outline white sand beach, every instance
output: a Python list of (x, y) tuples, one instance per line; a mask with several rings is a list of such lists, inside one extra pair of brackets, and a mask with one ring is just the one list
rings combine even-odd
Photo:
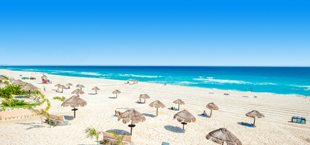
[[(38, 80), (25, 80), (25, 82), (31, 83), (41, 89), (42, 93), (50, 100), (51, 106), (49, 113), (57, 115), (63, 115), (70, 119), (73, 116), (72, 107), (61, 107), (62, 102), (58, 100), (54, 100), (53, 97), (58, 96), (68, 98), (72, 96), (71, 92), (76, 89), (76, 84), (82, 84), (86, 87), (82, 90), (86, 93), (79, 96), (87, 102), (86, 107), (79, 107), (76, 113), (76, 118), (69, 120), (70, 125), (50, 128), (48, 125), (40, 123), (40, 117), (35, 117), (28, 119), (0, 121), (0, 145), (13, 145), (28, 144), (37, 145), (42, 144), (63, 145), (96, 144), (96, 139), (86, 138), (85, 129), (92, 126), (100, 131), (106, 131), (116, 129), (130, 132), (129, 124), (124, 124), (113, 115), (116, 108), (125, 107), (134, 108), (146, 117), (146, 121), (142, 123), (138, 123), (133, 130), (132, 140), (135, 145), (159, 145), (163, 142), (168, 142), (172, 145), (215, 145), (217, 144), (205, 138), (209, 132), (219, 128), (226, 128), (241, 140), (243, 145), (273, 145), (277, 144), (286, 145), (297, 145), (310, 144), (310, 123), (304, 124), (291, 123), (290, 121), (292, 116), (303, 116), (310, 121), (310, 98), (291, 96), (256, 93), (239, 92), (190, 87), (155, 84), (144, 82), (126, 84), (126, 81), (89, 78), (72, 77), (51, 75), (47, 74), (48, 79), (54, 84), (42, 84), (41, 77), (43, 73), (13, 71), (0, 69), (0, 73), (16, 79), (22, 79), (19, 75), (36, 77)], [(181, 98), (186, 104), (181, 106), (181, 110), (186, 109), (196, 117), (196, 122), (187, 124), (183, 132), (181, 123), (172, 118), (178, 111), (168, 110), (170, 106), (178, 107), (173, 101)], [(237, 123), (241, 122), (253, 123), (253, 118), (245, 117), (245, 114), (253, 110), (257, 110), (266, 116), (263, 118), (256, 119), (256, 128), (247, 127)], [(209, 102), (213, 102), (219, 107), (219, 111), (213, 111), (211, 118), (197, 116), (205, 110), (209, 114), (210, 110), (205, 107)], [(60, 93), (56, 92), (57, 88), (53, 86), (59, 83), (63, 85), (69, 83), (73, 83), (72, 89), (64, 89), (64, 93)], [(156, 109), (148, 105), (155, 100), (159, 100), (167, 107), (158, 109), (158, 116), (154, 117), (156, 114)], [(136, 103), (140, 94), (148, 94), (151, 98), (146, 100), (146, 104), (140, 104)], [(117, 89), (123, 92), (116, 97), (112, 92)], [(91, 90), (96, 85), (99, 89), (98, 94), (94, 95), (95, 91)], [(42, 90), (44, 85), (47, 91)], [(225, 93), (229, 93), (229, 95), (222, 95)], [(102, 134), (99, 139), (102, 140)]]

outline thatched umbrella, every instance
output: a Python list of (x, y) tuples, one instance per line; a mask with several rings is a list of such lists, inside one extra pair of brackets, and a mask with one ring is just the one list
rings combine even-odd
[(221, 128), (210, 132), (206, 137), (208, 140), (211, 140), (216, 143), (221, 144), (223, 145), (225, 141), (227, 145), (242, 145), (242, 144), (238, 138), (225, 128)]
[(127, 83), (130, 83), (131, 80), (129, 79), (128, 78)]
[(47, 79), (47, 76), (45, 75), (44, 74), (41, 78), (45, 80)]
[(208, 104), (207, 105), (206, 107), (211, 110), (210, 114), (210, 118), (212, 115), (212, 110), (218, 110), (219, 109), (217, 105), (212, 102)]
[(144, 104), (145, 102), (145, 100), (150, 98), (151, 97), (146, 94), (141, 94), (139, 98), (144, 99)]
[(93, 87), (95, 88), (92, 88), (92, 90), (95, 90), (95, 94), (97, 94), (97, 90), (101, 90), (97, 87)]
[(134, 85), (136, 81), (136, 80), (134, 78), (132, 81)]
[(63, 94), (63, 89), (68, 87), (65, 87), (67, 86), (62, 85), (58, 87), (61, 88), (62, 88), (62, 92)]
[(15, 85), (22, 85), (26, 84), (26, 83), (18, 79), (19, 80), (17, 80), (11, 84)]
[(253, 110), (247, 113), (246, 114), (247, 117), (251, 117), (254, 118), (254, 122), (253, 125), (255, 125), (255, 120), (256, 116), (258, 118), (266, 117), (264, 115), (259, 112), (255, 110)]
[(73, 109), (74, 113), (74, 119), (76, 116), (76, 110), (77, 110), (76, 108), (80, 106), (83, 107), (88, 104), (87, 103), (85, 100), (84, 100), (74, 95), (75, 96), (73, 96), (65, 101), (66, 102), (63, 102), (61, 106), (63, 107), (67, 107), (69, 106), (75, 109)]
[(185, 105), (185, 103), (180, 99), (175, 100), (173, 103), (178, 104), (178, 110), (180, 110), (180, 105)]
[(135, 83), (138, 83), (139, 81), (140, 80), (135, 80)]
[(29, 91), (29, 95), (30, 95), (30, 91), (35, 91), (39, 89), (33, 85), (29, 83), (28, 84), (20, 89), (20, 91), (26, 90), (24, 91)]
[(125, 112), (118, 116), (118, 120), (119, 122), (122, 118), (122, 122), (125, 124), (130, 122), (131, 124), (128, 126), (131, 127), (130, 135), (131, 133), (132, 135), (132, 127), (135, 127), (134, 123), (135, 125), (135, 123), (144, 122), (146, 119), (144, 115), (143, 115), (139, 112), (134, 109), (132, 109), (125, 111)]
[(196, 118), (190, 113), (185, 109), (175, 114), (173, 118), (176, 119), (183, 124), (183, 131), (184, 129), (184, 125), (188, 124), (186, 123), (195, 122), (196, 120)]
[(157, 108), (156, 115), (157, 117), (158, 115), (158, 108), (164, 108), (165, 106), (163, 103), (158, 100), (155, 101), (149, 104), (150, 107), (154, 107)]
[(61, 84), (56, 84), (55, 87), (58, 87), (58, 91), (56, 92), (59, 92), (59, 87), (60, 89)]
[(72, 86), (74, 86), (70, 83), (66, 84), (66, 87), (67, 85), (69, 90), (71, 85)]
[(84, 94), (84, 92), (82, 90), (78, 89), (74, 90), (71, 94), (76, 94), (78, 97), (80, 94)]
[(116, 98), (117, 98), (117, 94), (121, 93), (121, 90), (120, 92), (117, 88), (116, 90), (112, 92), (112, 94), (116, 94)]
[(81, 88), (79, 89), (83, 90), (81, 89), (86, 87), (83, 85), (79, 85), (78, 88)]

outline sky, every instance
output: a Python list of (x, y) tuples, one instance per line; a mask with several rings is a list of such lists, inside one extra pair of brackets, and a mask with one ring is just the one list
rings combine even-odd
[(17, 1), (11, 0), (9, 1), (0, 1), (0, 64), (13, 65), (107, 65), (180, 66), (310, 66), (310, 1), (260, 0), (230, 0), (174, 1), (151, 0), (135, 1), (122, 0), (104, 1), (56, 1)]

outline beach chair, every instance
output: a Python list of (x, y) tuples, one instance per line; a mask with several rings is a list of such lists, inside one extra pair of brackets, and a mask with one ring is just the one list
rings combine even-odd
[[(115, 138), (114, 134), (110, 133), (102, 132), (103, 134), (103, 138), (110, 140), (116, 141), (116, 136)], [(131, 140), (131, 136), (127, 136), (127, 134), (123, 139), (123, 143), (128, 143), (126, 144), (132, 145), (133, 143)]]
[(55, 122), (57, 125), (62, 126), (70, 124), (68, 122), (68, 121), (65, 120), (64, 116), (59, 116), (51, 114), (50, 115), (51, 120)]

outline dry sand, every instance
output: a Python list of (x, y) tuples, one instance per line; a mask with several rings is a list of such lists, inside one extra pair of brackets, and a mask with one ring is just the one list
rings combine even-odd
[[(16, 79), (20, 79), (19, 75), (36, 77), (38, 80), (26, 80), (41, 89), (43, 93), (51, 101), (51, 108), (49, 111), (51, 114), (64, 115), (68, 118), (72, 118), (73, 114), (70, 107), (61, 107), (61, 101), (51, 99), (56, 96), (64, 96), (68, 98), (72, 96), (71, 92), (76, 89), (75, 85), (80, 84), (84, 85), (85, 94), (80, 96), (89, 103), (84, 107), (78, 108), (77, 114), (77, 118), (69, 121), (71, 125), (50, 128), (46, 125), (40, 123), (40, 117), (35, 117), (30, 119), (26, 119), (10, 121), (0, 121), (0, 144), (48, 144), (59, 145), (66, 144), (70, 145), (79, 144), (96, 144), (95, 139), (86, 138), (85, 129), (88, 127), (94, 127), (100, 131), (104, 131), (116, 129), (120, 130), (129, 131), (128, 124), (124, 124), (114, 116), (114, 112), (115, 108), (124, 107), (134, 108), (146, 116), (146, 121), (142, 123), (138, 123), (133, 130), (132, 139), (135, 145), (159, 145), (163, 142), (168, 142), (172, 145), (207, 145), (205, 144), (216, 145), (212, 141), (206, 140), (206, 135), (211, 131), (222, 127), (226, 128), (239, 138), (244, 145), (273, 145), (277, 144), (288, 145), (293, 145), (310, 144), (310, 124), (298, 124), (289, 122), (293, 115), (299, 115), (310, 119), (310, 99), (295, 96), (275, 95), (270, 94), (238, 92), (200, 88), (154, 84), (143, 82), (139, 82), (139, 84), (125, 84), (125, 81), (100, 79), (92, 78), (85, 78), (48, 75), (48, 79), (52, 80), (53, 84), (41, 84), (41, 73), (0, 70), (0, 74), (4, 74)], [(181, 99), (187, 104), (181, 105), (181, 109), (186, 109), (196, 117), (196, 122), (185, 125), (185, 131), (182, 131), (182, 124), (172, 118), (177, 111), (168, 110), (169, 107), (178, 105), (171, 103), (177, 99)], [(244, 126), (238, 124), (238, 122), (245, 122), (252, 123), (253, 119), (244, 115), (251, 110), (258, 110), (266, 116), (265, 118), (256, 119), (256, 127), (252, 128)], [(213, 111), (212, 118), (197, 116), (205, 110), (209, 115), (209, 110), (205, 108), (209, 102), (213, 102), (218, 105), (219, 111)], [(159, 117), (155, 117), (156, 109), (148, 106), (148, 104), (155, 100), (159, 100), (165, 104), (167, 108), (159, 108)], [(74, 86), (69, 89), (64, 89), (64, 93), (57, 93), (54, 85), (58, 83), (63, 84), (72, 83)], [(151, 98), (146, 100), (146, 104), (135, 104), (140, 94), (148, 94)], [(114, 89), (119, 89), (122, 93), (115, 99), (115, 94), (111, 94)], [(96, 96), (91, 89), (96, 86), (101, 89)], [(229, 92), (230, 96), (222, 95)], [(43, 92), (43, 86), (48, 90)], [(214, 92), (214, 94), (209, 94), (209, 92)], [(253, 97), (258, 95), (258, 99)]]

